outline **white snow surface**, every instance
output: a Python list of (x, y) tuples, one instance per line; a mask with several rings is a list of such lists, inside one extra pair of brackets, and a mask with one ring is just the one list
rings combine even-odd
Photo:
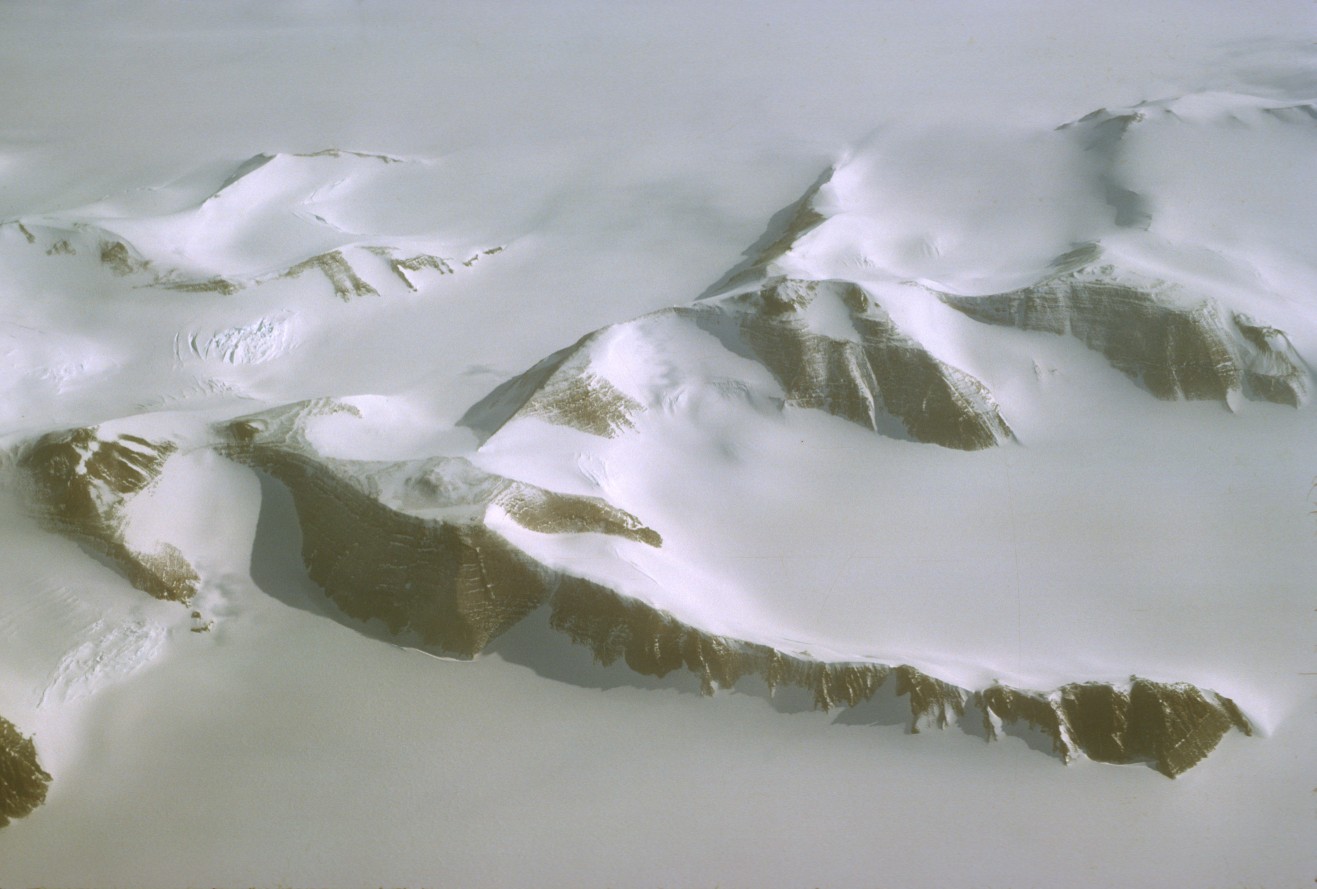
[[(1298, 3), (968, 4), (556, 4), (48, 4), (0, 8), (0, 281), (0, 713), (34, 738), (53, 783), (47, 804), (0, 832), (0, 885), (938, 886), (1302, 886), (1314, 876), (1310, 758), (1315, 745), (1312, 568), (1317, 552), (1317, 415), (1312, 403), (1159, 401), (1076, 338), (982, 324), (951, 308), (936, 293), (980, 296), (1037, 283), (1063, 254), (1093, 245), (1115, 278), (1152, 287), (1166, 305), (1214, 304), (1284, 331), (1309, 376), (1317, 358), (1317, 68), (1311, 7)], [(307, 415), (300, 433), (323, 458), (381, 462), (460, 456), (488, 473), (613, 503), (662, 535), (661, 548), (599, 534), (536, 534), (493, 507), (488, 525), (545, 565), (597, 581), (706, 631), (827, 660), (908, 664), (969, 689), (998, 681), (1044, 691), (1072, 681), (1181, 680), (1231, 696), (1254, 723), (1174, 782), (1141, 765), (1059, 764), (1041, 740), (1009, 736), (996, 745), (958, 729), (911, 734), (891, 707), (822, 713), (745, 688), (700, 698), (688, 677), (655, 680), (596, 663), (532, 615), (472, 662), (438, 658), (340, 614), (306, 576), (291, 497), (278, 484), (220, 456), (209, 424), (313, 398), (344, 408)], [(760, 274), (855, 282), (907, 338), (987, 386), (1015, 438), (965, 453), (785, 403), (783, 386), (762, 363), (669, 306), (726, 307), (751, 284), (717, 288), (814, 183), (819, 221)], [(27, 507), (15, 457), (44, 432), (95, 425), (177, 446), (155, 482), (125, 507), (124, 542), (141, 553), (175, 546), (201, 576), (190, 606), (153, 601), (86, 548), (42, 529)], [(576, 360), (639, 405), (629, 427), (608, 438), (521, 414), (490, 435), (458, 421), (498, 385), (596, 330)], [(802, 315), (809, 331), (840, 341), (859, 336), (845, 305), (821, 296)]]

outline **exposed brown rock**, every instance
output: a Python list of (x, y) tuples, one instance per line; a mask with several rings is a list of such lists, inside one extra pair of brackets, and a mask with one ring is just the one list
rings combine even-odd
[(1024, 722), (1048, 735), (1053, 740), (1053, 752), (1068, 762), (1072, 757), (1074, 752), (1061, 728), (1061, 715), (1052, 701), (1043, 694), (1021, 690), (997, 684), (981, 691), (976, 696), (982, 711), (985, 734), (992, 740), (998, 737), (997, 729), (990, 717), (994, 715), (1003, 723), (1009, 725)]
[(1129, 743), (1129, 698), (1127, 693), (1108, 684), (1094, 683), (1069, 684), (1061, 689), (1059, 707), (1067, 733), (1073, 744), (1090, 758), (1100, 762), (1126, 763), (1134, 760)]
[(1246, 736), (1253, 736), (1253, 727), (1233, 700), (1218, 693), (1214, 693), (1215, 698), (1234, 726)]
[(556, 492), (525, 482), (486, 472), (463, 457), (442, 457), (405, 461), (353, 461), (318, 457), (306, 439), (303, 424), (310, 417), (343, 411), (355, 413), (352, 407), (325, 399), (297, 404), (230, 422), (223, 431), (233, 444), (228, 452), (249, 463), (264, 460), (307, 460), (390, 509), (416, 518), (464, 523), (483, 521), (487, 507), (495, 506), (520, 526), (543, 534), (598, 533), (629, 539), (656, 547), (663, 545), (661, 536), (635, 516), (601, 498)]
[[(763, 674), (771, 688), (784, 685), (804, 688), (813, 693), (816, 707), (826, 712), (835, 707), (854, 707), (872, 698), (893, 671), (888, 665), (869, 663), (824, 663), (771, 650), (769, 666)], [(916, 721), (919, 717), (912, 707), (912, 719)]]
[(102, 241), (100, 245), (100, 262), (109, 267), (116, 275), (125, 276), (146, 270), (151, 264), (149, 260), (143, 259), (130, 249), (128, 245), (121, 241)]
[(1102, 683), (1071, 683), (1052, 695), (994, 686), (979, 693), (985, 708), (985, 727), (993, 737), (996, 733), (987, 714), (989, 710), (1006, 724), (1024, 720), (1053, 738), (1055, 751), (1068, 761), (1079, 750), (1093, 760), (1115, 763), (1147, 761), (1168, 777), (1175, 777), (1205, 758), (1232, 726), (1249, 736), (1253, 728), (1231, 699), (1182, 683), (1167, 684), (1134, 677), (1128, 690)]
[(545, 533), (604, 532), (657, 546), (661, 542), (633, 516), (597, 499), (559, 494), (485, 473), (459, 457), (389, 464), (316, 458), (300, 432), (302, 417), (338, 408), (328, 403), (312, 403), (237, 421), (229, 426), (233, 455), (275, 475), (291, 489), (303, 530), (304, 556), (310, 575), (350, 617), (381, 620), (395, 633), (410, 631), (445, 651), (467, 657), (547, 601), (550, 626), (589, 650), (605, 666), (621, 660), (635, 673), (661, 677), (683, 668), (696, 676), (705, 695), (754, 675), (772, 689), (795, 686), (811, 692), (816, 708), (853, 707), (871, 699), (890, 675), (896, 674), (895, 695), (909, 697), (911, 733), (925, 723), (942, 729), (964, 717), (970, 699), (982, 709), (985, 734), (995, 739), (998, 726), (1025, 721), (1052, 737), (1055, 752), (1067, 762), (1080, 752), (1095, 760), (1118, 763), (1147, 761), (1172, 778), (1201, 760), (1233, 725), (1249, 733), (1249, 723), (1232, 701), (1184, 684), (1168, 685), (1135, 678), (1128, 690), (1106, 683), (1074, 683), (1047, 694), (996, 685), (974, 693), (910, 666), (865, 662), (829, 662), (698, 629), (649, 604), (539, 564), (483, 524), (485, 506), (497, 505), (518, 522)]
[[(731, 687), (741, 676), (759, 671), (760, 665), (767, 666), (772, 654), (769, 648), (730, 642), (722, 638), (704, 634), (643, 603), (622, 597), (599, 585), (577, 578), (563, 577), (552, 599), (550, 626), (565, 633), (576, 643), (589, 647), (598, 662), (608, 665), (621, 658), (633, 670), (644, 675), (662, 676), (683, 667), (696, 674), (705, 693), (711, 695), (716, 687)], [(787, 680), (786, 674), (771, 677), (770, 682)]]
[(553, 575), (482, 524), (487, 506), (497, 506), (520, 525), (542, 533), (606, 533), (659, 547), (662, 539), (636, 517), (599, 499), (559, 493), (487, 473), (460, 457), (398, 462), (344, 461), (318, 457), (305, 439), (301, 425), (307, 417), (344, 408), (331, 403), (311, 402), (236, 421), (226, 428), (233, 443), (228, 453), (275, 476), (291, 490), (303, 533), (303, 555), (310, 576), (351, 617), (382, 620), (393, 633), (409, 631), (450, 653), (470, 657), (548, 597)]
[(492, 501), (523, 527), (543, 533), (600, 533), (623, 537), (657, 547), (662, 545), (662, 537), (628, 512), (617, 508), (599, 498), (562, 494), (520, 482), (509, 482)]
[(1239, 333), (1233, 331), (1214, 301), (1186, 302), (1157, 281), (1137, 285), (1112, 278), (1107, 268), (1067, 272), (1024, 289), (994, 295), (970, 297), (941, 294), (941, 300), (977, 321), (1076, 337), (1158, 398), (1226, 401), (1230, 393), (1240, 391), (1252, 398), (1297, 406), (1307, 393), (1308, 374), (1282, 332), (1237, 315), (1232, 319)]
[(309, 271), (318, 270), (328, 279), (334, 290), (336, 296), (345, 301), (364, 296), (378, 296), (378, 291), (358, 275), (341, 251), (335, 250), (312, 257), (287, 269), (283, 277), (296, 278)]
[(368, 251), (384, 259), (396, 277), (400, 279), (408, 289), (414, 292), (418, 289), (409, 273), (417, 273), (428, 269), (442, 275), (452, 274), (454, 270), (448, 260), (434, 255), (420, 254), (409, 257), (396, 257), (392, 248), (384, 247), (366, 247)]
[[(970, 375), (941, 361), (901, 331), (858, 285), (842, 281), (806, 281), (776, 277), (754, 292), (654, 313), (628, 323), (692, 323), (720, 337), (727, 346), (762, 363), (781, 384), (788, 404), (825, 411), (876, 431), (903, 433), (916, 440), (964, 450), (983, 449), (1013, 437), (987, 387)], [(488, 437), (515, 417), (532, 416), (610, 438), (634, 427), (634, 419), (643, 408), (592, 368), (589, 349), (604, 330), (587, 336), (499, 387), (469, 410), (460, 422)], [(812, 330), (803, 312), (816, 299), (838, 301), (854, 328), (854, 338), (840, 339)]]
[(600, 334), (596, 332), (585, 337), (572, 346), (548, 357), (524, 373), (502, 384), (466, 412), (459, 422), (488, 438), (516, 417), (536, 416), (550, 423), (568, 426), (600, 437), (614, 437), (634, 427), (633, 419), (642, 409), (641, 405), (589, 369), (588, 347)]
[(885, 665), (862, 663), (825, 663), (781, 652), (767, 646), (705, 633), (645, 603), (623, 597), (604, 587), (579, 578), (562, 577), (551, 601), (550, 626), (568, 635), (573, 642), (590, 648), (596, 660), (605, 666), (622, 659), (634, 672), (661, 677), (683, 668), (695, 674), (706, 696), (721, 688), (731, 688), (744, 676), (759, 676), (770, 688), (797, 687), (813, 692), (816, 707), (825, 711), (841, 705), (854, 706), (872, 697), (892, 670)]
[(1165, 684), (1137, 678), (1132, 684), (1129, 697), (1129, 748), (1139, 755), (1152, 758), (1161, 773), (1174, 777), (1194, 766), (1216, 747), (1222, 737), (1234, 724), (1233, 715), (1240, 715), (1236, 707), (1231, 715), (1219, 702), (1210, 700), (1199, 689), (1183, 683)]
[(215, 277), (207, 279), (194, 281), (161, 281), (162, 285), (171, 290), (189, 293), (217, 293), (227, 296), (237, 292), (242, 289), (242, 284), (220, 277)]
[(419, 255), (401, 259), (390, 259), (390, 267), (399, 278), (414, 292), (417, 288), (406, 272), (418, 272), (424, 269), (430, 269), (442, 274), (451, 274), (453, 270), (446, 260), (439, 257), (428, 255)]
[(1023, 720), (1053, 738), (1054, 752), (1067, 762), (1080, 752), (1097, 761), (1116, 763), (1149, 761), (1167, 777), (1175, 777), (1207, 756), (1233, 724), (1249, 735), (1252, 729), (1232, 701), (1183, 683), (1166, 684), (1135, 678), (1128, 691), (1106, 683), (1070, 684), (1051, 694), (1020, 690), (998, 684), (976, 693), (937, 679), (911, 666), (853, 662), (829, 663), (784, 653), (770, 647), (704, 633), (646, 604), (625, 598), (597, 584), (571, 577), (563, 578), (552, 599), (550, 624), (590, 650), (604, 666), (622, 659), (632, 669), (645, 675), (662, 676), (684, 667), (698, 677), (705, 694), (734, 686), (741, 677), (758, 676), (771, 687), (794, 686), (813, 691), (816, 708), (853, 707), (872, 698), (888, 676), (895, 673), (897, 696), (909, 696), (912, 734), (926, 721), (941, 729), (965, 714), (965, 703), (972, 698), (982, 707), (985, 733), (991, 740), (999, 736), (992, 715), (1009, 725)]
[(777, 236), (765, 244), (759, 252), (751, 258), (751, 266), (766, 267), (786, 253), (800, 237), (816, 228), (827, 219), (813, 207), (814, 200), (822, 185), (832, 175), (830, 170), (823, 178), (814, 184), (790, 210), (785, 224)]
[(381, 619), (392, 633), (414, 632), (425, 642), (457, 656), (472, 657), (490, 641), (540, 604), (549, 595), (546, 572), (483, 525), (429, 520), (391, 509), (360, 488), (353, 480), (310, 458), (276, 447), (248, 447), (232, 453), (281, 480), (292, 493), (303, 535), (303, 558), (310, 576), (345, 613), (360, 620)]
[(0, 718), (0, 827), (7, 826), (12, 819), (26, 816), (45, 801), (51, 776), (41, 768), (32, 738), (23, 736), (13, 724), (4, 718)]
[(128, 501), (155, 481), (176, 446), (168, 442), (151, 442), (131, 434), (103, 439), (93, 427), (47, 434), (25, 449), (17, 462), (31, 480), (31, 495), (37, 515), (47, 527), (78, 540), (112, 559), (134, 586), (160, 599), (186, 601), (196, 594), (199, 581), (197, 573), (177, 549), (166, 543), (150, 554), (130, 549), (123, 541), (123, 509)]
[(895, 668), (897, 681), (896, 692), (898, 696), (909, 695), (912, 714), (911, 731), (917, 734), (920, 721), (926, 718), (931, 719), (938, 728), (945, 728), (950, 722), (948, 711), (959, 717), (964, 715), (964, 705), (967, 695), (963, 690), (928, 675), (908, 665), (902, 665)]
[[(742, 334), (757, 358), (771, 371), (785, 389), (788, 403), (819, 409), (876, 431), (882, 427), (884, 414), (896, 418), (914, 440), (965, 450), (989, 448), (1012, 436), (988, 389), (975, 378), (938, 360), (915, 341), (904, 335), (856, 284), (840, 281), (802, 281), (776, 278), (755, 293), (736, 300), (748, 310), (741, 318)], [(800, 313), (816, 298), (842, 300), (856, 333), (855, 339), (836, 339), (810, 330)]]
[(742, 254), (743, 260), (730, 270), (720, 280), (705, 291), (704, 296), (727, 292), (748, 282), (762, 277), (775, 267), (775, 263), (787, 253), (800, 237), (814, 229), (827, 219), (814, 208), (815, 200), (821, 188), (830, 180), (834, 170), (830, 167), (818, 177), (798, 200), (774, 214), (761, 237)]
[(613, 437), (628, 428), (633, 428), (632, 416), (640, 410), (639, 404), (618, 390), (607, 380), (588, 372), (564, 381), (553, 379), (527, 403), (522, 413), (528, 416), (538, 416), (549, 422), (568, 426), (603, 437)]

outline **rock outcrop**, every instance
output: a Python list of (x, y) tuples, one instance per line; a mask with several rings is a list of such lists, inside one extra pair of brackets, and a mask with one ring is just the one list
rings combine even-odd
[(410, 290), (414, 292), (418, 289), (412, 277), (427, 270), (443, 275), (453, 274), (454, 270), (448, 260), (434, 255), (421, 254), (405, 257), (398, 256), (396, 251), (387, 247), (366, 247), (367, 251), (383, 258), (395, 276)]
[(1081, 754), (1098, 761), (1124, 763), (1146, 760), (1171, 778), (1200, 761), (1233, 725), (1248, 733), (1251, 727), (1233, 702), (1191, 686), (1134, 679), (1128, 689), (1101, 683), (1072, 684), (1046, 694), (998, 685), (979, 691), (958, 687), (907, 664), (823, 661), (763, 644), (705, 632), (653, 606), (567, 572), (545, 567), (485, 524), (491, 508), (540, 533), (602, 533), (657, 547), (662, 539), (633, 516), (601, 500), (557, 493), (484, 472), (462, 457), (396, 462), (341, 461), (318, 456), (304, 437), (302, 422), (316, 413), (344, 408), (315, 403), (236, 421), (227, 428), (230, 455), (272, 474), (292, 492), (303, 534), (303, 554), (309, 575), (346, 614), (359, 620), (380, 619), (394, 634), (411, 633), (448, 654), (475, 657), (490, 641), (547, 603), (549, 626), (589, 649), (601, 665), (622, 661), (638, 674), (661, 677), (681, 669), (695, 674), (705, 695), (733, 687), (745, 677), (757, 677), (771, 690), (792, 686), (809, 691), (817, 708), (854, 707), (872, 698), (890, 677), (895, 679), (894, 694), (908, 699), (910, 732), (959, 723), (971, 701), (982, 711), (984, 732), (994, 739), (1005, 726), (1024, 721), (1050, 735), (1057, 755), (1068, 761)]
[(473, 657), (491, 640), (537, 607), (548, 595), (549, 579), (536, 565), (480, 524), (426, 519), (385, 506), (344, 475), (314, 460), (277, 447), (236, 448), (230, 453), (279, 479), (293, 495), (303, 536), (302, 553), (309, 575), (344, 613), (360, 620), (380, 619), (393, 634), (413, 633), (423, 641), (457, 657)]
[(358, 297), (380, 295), (375, 288), (358, 275), (341, 251), (335, 250), (314, 256), (290, 267), (282, 276), (290, 278), (297, 278), (308, 272), (315, 271), (321, 272), (331, 285), (336, 296), (346, 302)]
[(362, 620), (379, 619), (395, 634), (409, 632), (450, 654), (468, 658), (547, 599), (556, 578), (548, 571), (483, 524), (488, 510), (494, 507), (522, 526), (541, 533), (603, 533), (658, 547), (662, 538), (634, 516), (597, 498), (569, 495), (484, 472), (461, 457), (395, 462), (344, 461), (319, 457), (301, 435), (300, 423), (307, 413), (336, 409), (329, 404), (313, 404), (236, 421), (228, 427), (230, 455), (273, 475), (291, 491), (303, 533), (303, 556), (309, 575), (346, 614)]
[[(739, 323), (741, 335), (752, 352), (783, 386), (788, 404), (823, 410), (875, 431), (888, 427), (885, 417), (895, 418), (913, 440), (964, 450), (987, 449), (1011, 438), (1011, 433), (987, 387), (970, 375), (937, 359), (925, 348), (902, 332), (858, 284), (842, 281), (809, 281), (780, 278), (767, 281), (760, 289), (701, 307), (706, 324), (710, 311), (730, 311)], [(807, 316), (816, 300), (838, 303), (854, 335), (844, 338), (812, 329)]]
[(45, 435), (22, 451), (17, 464), (27, 474), (34, 510), (43, 524), (109, 557), (136, 587), (160, 599), (188, 602), (196, 594), (200, 577), (177, 548), (164, 542), (151, 552), (140, 552), (124, 542), (124, 509), (129, 501), (153, 483), (177, 446), (169, 442), (152, 442), (133, 435), (101, 436), (96, 428), (80, 428)]
[(1167, 684), (1134, 677), (1128, 689), (1105, 683), (1074, 683), (1050, 693), (1031, 692), (998, 684), (977, 692), (958, 687), (910, 666), (862, 662), (820, 662), (760, 645), (703, 633), (652, 607), (574, 577), (562, 580), (552, 600), (551, 625), (592, 650), (597, 661), (606, 665), (622, 659), (633, 671), (659, 677), (683, 668), (697, 675), (705, 694), (734, 686), (742, 677), (757, 676), (771, 688), (793, 686), (812, 691), (816, 708), (853, 707), (871, 699), (889, 677), (895, 676), (895, 695), (908, 698), (912, 734), (926, 724), (943, 729), (966, 715), (966, 703), (974, 702), (982, 714), (985, 736), (998, 739), (1004, 725), (1026, 722), (1053, 738), (1054, 752), (1067, 763), (1080, 754), (1097, 761), (1121, 764), (1146, 761), (1167, 777), (1176, 777), (1202, 760), (1232, 727), (1251, 735), (1251, 725), (1231, 699), (1182, 683)]
[(1175, 777), (1200, 762), (1232, 727), (1251, 736), (1252, 727), (1232, 699), (1182, 683), (1163, 683), (1132, 676), (1128, 689), (1102, 683), (1074, 683), (1048, 694), (995, 686), (978, 693), (986, 731), (995, 738), (1000, 724), (1028, 723), (1052, 738), (1055, 751), (1068, 762), (1079, 752), (1096, 761), (1114, 763), (1149, 762), (1167, 777)]
[(23, 736), (14, 724), (0, 717), (0, 827), (6, 827), (12, 819), (26, 816), (45, 801), (51, 777), (40, 765), (32, 738)]
[[(755, 290), (657, 312), (591, 334), (502, 385), (470, 409), (460, 422), (487, 438), (515, 418), (532, 416), (604, 437), (613, 437), (635, 428), (636, 418), (646, 407), (613, 384), (593, 360), (593, 351), (608, 334), (658, 325), (690, 325), (715, 335), (728, 349), (761, 363), (781, 387), (784, 404), (823, 411), (881, 433), (962, 450), (979, 450), (1012, 439), (1012, 434), (988, 388), (972, 376), (940, 360), (900, 330), (857, 284), (841, 281), (814, 281), (774, 278)], [(845, 330), (816, 328), (810, 318), (817, 313), (845, 319)], [(647, 368), (638, 367), (634, 376), (643, 378)]]
[(595, 583), (572, 577), (561, 578), (551, 602), (550, 625), (568, 636), (574, 643), (589, 647), (598, 663), (609, 665), (620, 659), (639, 674), (661, 677), (682, 668), (696, 675), (705, 694), (711, 695), (719, 688), (732, 688), (742, 677), (759, 676), (771, 689), (790, 686), (812, 691), (816, 707), (825, 711), (841, 705), (854, 706), (872, 697), (893, 670), (884, 664), (850, 663), (829, 664), (780, 652), (770, 647), (705, 633), (645, 603), (629, 599)]
[(1106, 357), (1110, 364), (1158, 398), (1228, 401), (1232, 393), (1297, 407), (1307, 396), (1309, 374), (1282, 331), (1262, 325), (1243, 315), (1228, 316), (1214, 300), (1188, 298), (1176, 287), (1118, 272), (1109, 266), (1090, 266), (1051, 277), (1027, 288), (988, 296), (939, 296), (947, 304), (979, 322), (1074, 337)]
[(591, 369), (588, 349), (600, 335), (599, 331), (584, 337), (572, 346), (555, 353), (522, 374), (502, 384), (466, 412), (458, 422), (487, 438), (518, 417), (537, 417), (547, 422), (570, 427), (601, 437), (614, 437), (634, 427), (634, 418), (642, 409), (641, 405)]
[(657, 547), (663, 545), (659, 533), (645, 526), (637, 517), (608, 503), (601, 498), (562, 494), (517, 481), (507, 480), (491, 501), (517, 523), (530, 530), (548, 534), (569, 533), (598, 533), (625, 538)]
[(99, 246), (99, 258), (101, 263), (106, 266), (115, 274), (119, 276), (127, 276), (147, 271), (151, 266), (151, 262), (141, 256), (126, 243), (120, 240), (102, 240)]
[(244, 288), (241, 283), (220, 277), (214, 277), (198, 280), (179, 280), (176, 276), (162, 279), (159, 285), (175, 291), (189, 293), (214, 293), (226, 296), (231, 295)]
[[(987, 738), (1027, 725), (1049, 738), (1058, 758), (1148, 764), (1172, 778), (1200, 762), (1232, 727), (1251, 734), (1249, 721), (1231, 699), (1194, 686), (1132, 677), (1128, 683), (1074, 682), (1052, 690), (960, 687), (906, 663), (825, 660), (703, 630), (651, 605), (532, 557), (507, 522), (541, 535), (603, 534), (620, 547), (664, 545), (659, 531), (601, 497), (564, 493), (486, 471), (455, 455), (392, 462), (332, 459), (319, 454), (306, 435), (306, 421), (318, 413), (356, 409), (324, 400), (275, 409), (221, 425), (211, 446), (278, 479), (290, 492), (297, 510), (307, 573), (349, 618), (374, 621), (446, 654), (470, 658), (531, 613), (546, 610), (549, 625), (606, 665), (620, 661), (644, 676), (689, 671), (707, 695), (753, 677), (769, 689), (803, 688), (819, 709), (858, 707), (885, 687), (909, 703), (909, 732), (961, 724), (976, 710)], [(830, 179), (827, 173), (783, 213), (709, 297), (590, 333), (487, 394), (458, 421), (486, 441), (516, 419), (533, 418), (601, 438), (650, 434), (645, 411), (674, 411), (682, 386), (706, 385), (753, 396), (754, 405), (822, 411), (880, 434), (969, 452), (1010, 442), (1013, 434), (988, 386), (900, 327), (880, 301), (891, 297), (882, 286), (810, 274), (809, 250), (796, 251), (801, 238), (828, 224), (819, 195)], [(909, 281), (891, 286), (941, 302), (979, 323), (1074, 337), (1158, 398), (1232, 401), (1244, 397), (1299, 407), (1308, 399), (1311, 373), (1283, 331), (1178, 287), (1104, 265), (1099, 245), (1091, 242), (1058, 258), (1040, 282), (989, 296), (928, 295)], [(160, 598), (186, 601), (196, 593), (199, 577), (175, 547), (137, 553), (124, 542), (125, 506), (157, 479), (176, 445), (87, 428), (45, 435), (19, 455), (45, 524), (109, 555), (137, 586)], [(484, 250), (463, 261), (407, 248), (349, 243), (256, 277), (187, 279), (159, 271), (128, 244), (108, 235), (98, 240), (101, 263), (120, 276), (152, 272), (155, 286), (228, 295), (243, 285), (319, 273), (345, 302), (402, 285), (416, 292), (420, 274), (448, 275), (502, 249)], [(189, 339), (193, 355), (254, 364), (266, 354), (244, 344), (275, 329), (265, 323), (218, 332), (204, 347)], [(1120, 181), (1112, 177), (1102, 184), (1123, 228), (1144, 227), (1148, 207)], [(1090, 120), (1090, 149), (1110, 152), (1137, 116)], [(693, 373), (683, 359), (718, 348), (727, 349)], [(220, 192), (271, 162), (261, 156), (239, 170)]]

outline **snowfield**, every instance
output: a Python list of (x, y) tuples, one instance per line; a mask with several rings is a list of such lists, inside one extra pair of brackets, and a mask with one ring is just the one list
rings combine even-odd
[(421, 6), (399, 2), (363, 7), (104, 7), (61, 18), (59, 4), (0, 12), (10, 119), (0, 126), (0, 566), (0, 881), (6, 885), (975, 886), (1296, 886), (1313, 878), (1309, 757), (1314, 747), (1311, 568), (1317, 555), (1317, 251), (1317, 60), (1301, 5), (1020, 5), (1001, 17), (970, 6), (728, 5)]

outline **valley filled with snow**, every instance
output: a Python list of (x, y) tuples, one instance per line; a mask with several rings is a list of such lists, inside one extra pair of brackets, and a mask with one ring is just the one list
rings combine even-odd
[(314, 6), (49, 5), (0, 9), (8, 113), (0, 127), (0, 811), (0, 886), (1299, 886), (1313, 879), (1313, 580), (1317, 543), (1317, 250), (1317, 20), (1303, 4), (1045, 6), (793, 4), (329, 4)]

